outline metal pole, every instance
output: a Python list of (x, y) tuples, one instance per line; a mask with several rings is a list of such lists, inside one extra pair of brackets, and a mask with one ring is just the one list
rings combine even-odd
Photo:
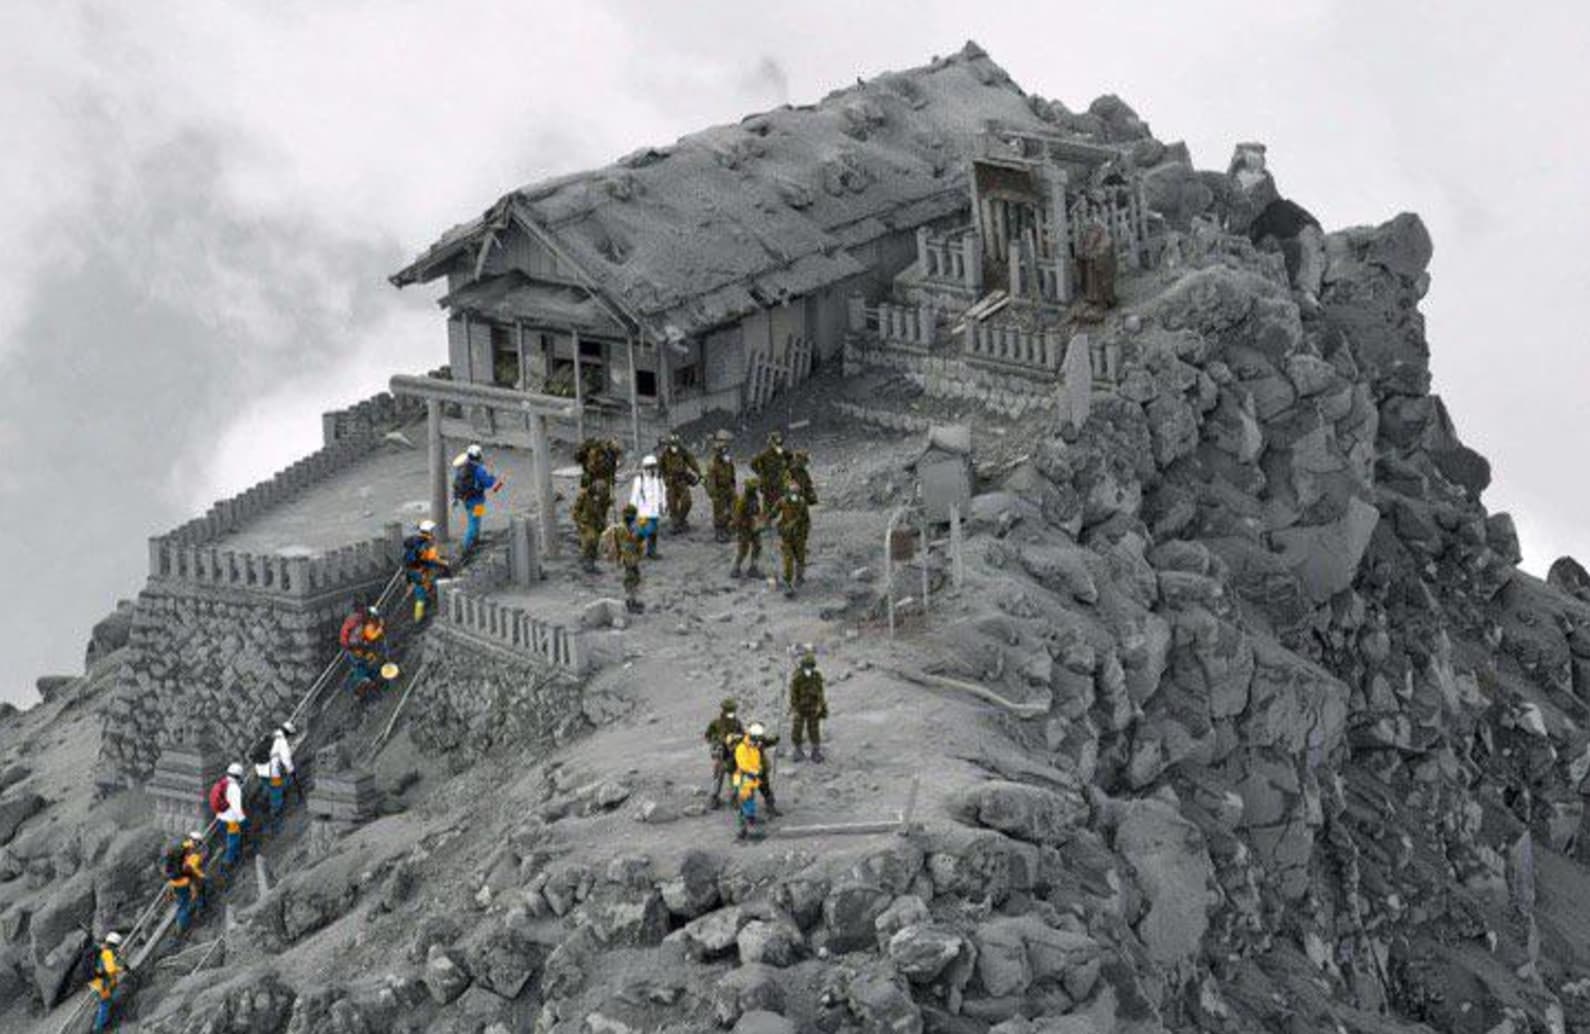
[(928, 529), (925, 509), (919, 516), (919, 526), (920, 532), (919, 553), (921, 565), (923, 602), (923, 611), (925, 616), (929, 609), (928, 537)]
[(530, 413), (527, 420), (533, 451), (533, 472), (539, 517), (542, 555), (553, 557), (558, 556), (558, 543), (556, 531), (555, 499), (552, 478), (552, 462), (549, 450), (549, 440), (546, 415), (538, 413)]
[(439, 541), (449, 540), (448, 516), (448, 474), (442, 430), (442, 401), (429, 398), (426, 402), (427, 410), (427, 429), (431, 491), (430, 507), (431, 519), (436, 523), (436, 534)]

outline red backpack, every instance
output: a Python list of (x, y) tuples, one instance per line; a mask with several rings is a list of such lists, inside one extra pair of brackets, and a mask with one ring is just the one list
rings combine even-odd
[(228, 810), (229, 806), (227, 790), (228, 790), (228, 778), (223, 776), (211, 787), (208, 798), (210, 809), (218, 816)]
[(339, 635), (339, 641), (343, 649), (353, 649), (357, 636), (365, 621), (365, 615), (361, 612), (356, 612), (347, 617), (341, 627)]

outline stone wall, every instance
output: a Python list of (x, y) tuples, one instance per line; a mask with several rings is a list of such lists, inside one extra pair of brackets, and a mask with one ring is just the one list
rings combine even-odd
[(211, 739), (226, 757), (236, 757), (291, 709), (336, 651), (336, 631), (352, 600), (376, 597), (400, 563), (402, 527), (392, 524), (381, 537), (349, 544), (316, 557), (291, 557), (226, 550), (215, 543), (368, 455), (372, 442), (423, 413), (423, 407), (380, 395), (323, 417), (327, 445), (240, 494), (216, 503), (202, 516), (149, 541), (150, 577), (133, 607), (127, 655), (101, 736), (98, 780), (120, 785), (147, 780), (164, 746), (195, 733)]
[(426, 636), (423, 681), (410, 704), (409, 726), (414, 743), (427, 754), (440, 755), (463, 748), (474, 755), (504, 746), (517, 751), (565, 741), (585, 728), (581, 681), (506, 650), (490, 647), (444, 623), (436, 623)]
[(352, 598), (377, 596), (391, 571), (313, 600), (289, 601), (264, 597), (247, 591), (151, 581), (137, 599), (126, 661), (101, 735), (101, 781), (126, 782), (147, 779), (163, 747), (198, 729), (230, 758), (236, 758), (274, 723), (287, 715), (336, 651), (336, 632)]

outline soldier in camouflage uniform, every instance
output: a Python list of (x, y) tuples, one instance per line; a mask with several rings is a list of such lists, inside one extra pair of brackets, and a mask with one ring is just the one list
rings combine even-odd
[(759, 485), (757, 476), (746, 477), (741, 494), (735, 503), (733, 513), (733, 524), (737, 540), (736, 558), (731, 577), (740, 578), (743, 564), (748, 556), (751, 564), (745, 573), (754, 578), (761, 578), (758, 564), (761, 553), (761, 539), (765, 521), (758, 492)]
[(803, 655), (791, 679), (789, 703), (792, 720), (793, 757), (797, 760), (805, 760), (803, 744), (808, 738), (812, 747), (810, 757), (813, 762), (822, 762), (820, 722), (827, 718), (827, 711), (823, 676), (818, 672), (815, 654), (808, 649)]
[(719, 808), (722, 804), (721, 792), (725, 778), (730, 774), (733, 766), (733, 744), (745, 731), (737, 715), (737, 702), (731, 698), (725, 698), (721, 703), (719, 715), (708, 725), (705, 735), (712, 767), (712, 808)]
[(692, 505), (692, 487), (701, 481), (701, 472), (696, 459), (684, 445), (678, 434), (670, 434), (659, 450), (659, 471), (666, 489), (667, 505), (673, 531), (684, 532), (689, 528), (688, 518)]
[(769, 434), (767, 447), (753, 458), (750, 465), (760, 480), (762, 487), (762, 501), (764, 511), (770, 514), (774, 512), (787, 479), (788, 455), (782, 446), (782, 436), (780, 432), (774, 431)]
[(796, 586), (803, 584), (806, 561), (807, 538), (810, 530), (810, 517), (808, 504), (797, 482), (790, 481), (777, 505), (776, 511), (783, 567), (784, 595), (794, 596)]
[(594, 489), (588, 477), (582, 477), (582, 484), (572, 510), (572, 515), (578, 532), (580, 553), (584, 571), (592, 573), (596, 572), (599, 543), (606, 518), (605, 510), (601, 508), (600, 496)]
[(729, 542), (735, 501), (736, 473), (734, 461), (729, 449), (730, 435), (721, 430), (717, 435), (714, 453), (706, 473), (706, 491), (712, 504), (714, 529), (717, 542)]
[(818, 498), (809, 469), (809, 454), (803, 450), (796, 450), (790, 455), (788, 467), (788, 479), (798, 485), (801, 493), (810, 507), (818, 504)]
[(600, 515), (599, 524), (605, 524), (612, 505), (614, 484), (622, 452), (615, 439), (586, 438), (574, 455), (585, 476), (585, 482), (593, 492), (596, 511)]
[(613, 525), (604, 534), (609, 537), (614, 562), (622, 566), (626, 609), (632, 613), (639, 613), (645, 608), (638, 598), (641, 575), (640, 569), (643, 546), (636, 529), (637, 511), (633, 505), (626, 505), (622, 513), (622, 523)]

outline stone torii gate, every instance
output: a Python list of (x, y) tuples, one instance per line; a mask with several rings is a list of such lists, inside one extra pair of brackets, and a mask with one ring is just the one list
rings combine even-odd
[(488, 409), (493, 417), (522, 416), (529, 434), (542, 550), (546, 556), (557, 556), (558, 544), (548, 427), (548, 419), (574, 419), (581, 414), (582, 405), (567, 398), (423, 376), (399, 375), (390, 379), (391, 394), (425, 399), (427, 410), (428, 449), (431, 486), (431, 518), (436, 524), (439, 539), (449, 538), (449, 464), (443, 441), (443, 406), (454, 403), (468, 411), (480, 408)]

